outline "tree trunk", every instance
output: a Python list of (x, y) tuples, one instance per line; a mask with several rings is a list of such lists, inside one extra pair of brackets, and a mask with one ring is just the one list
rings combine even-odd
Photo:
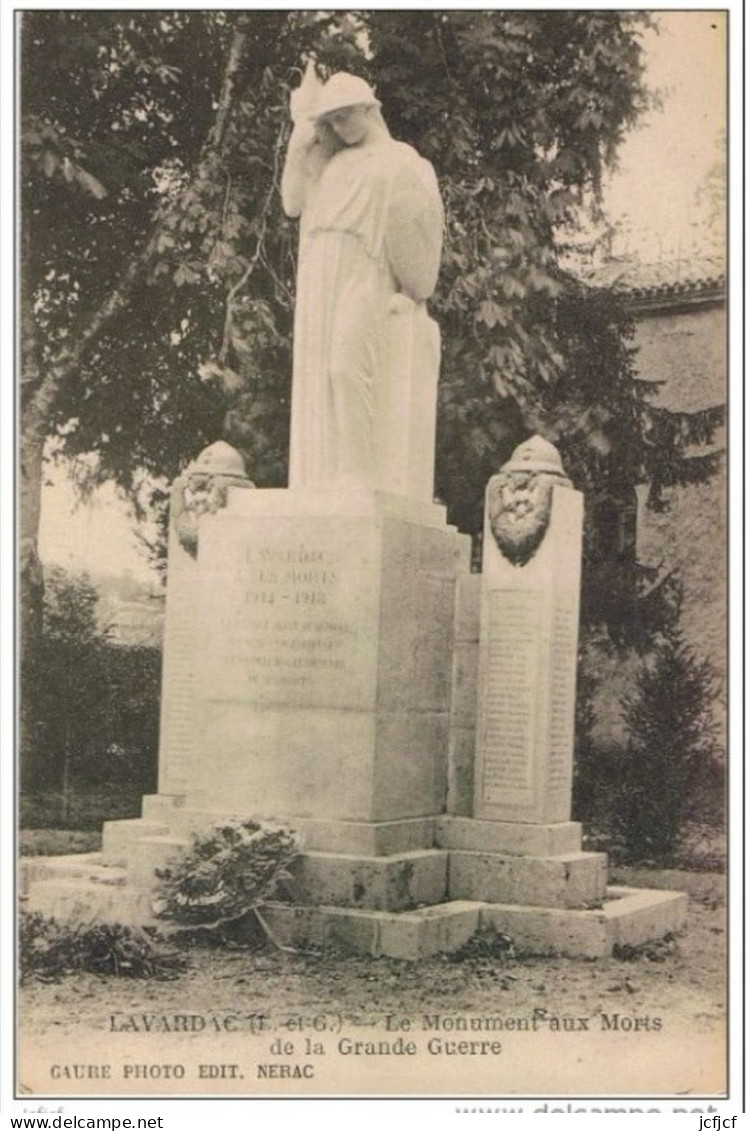
[[(47, 422), (37, 413), (35, 395), (41, 380), (28, 266), (22, 272), (20, 303), (21, 316), (20, 339), (21, 429), (19, 448), (20, 491), (18, 500), (19, 512), (19, 605), (20, 655), (19, 769), (21, 791), (28, 790), (33, 787), (33, 706), (31, 693), (42, 639), (44, 590), (43, 573), (38, 551), (38, 539), (41, 509), (42, 471)], [(25, 264), (28, 265), (28, 233), (25, 224), (22, 230), (22, 243)]]
[(42, 640), (44, 587), (43, 572), (38, 552), (38, 532), (41, 492), (44, 437), (23, 435), (21, 439), (20, 468), (19, 608), (20, 624), (20, 705), (19, 730), (20, 785), (22, 790), (29, 790), (33, 784), (33, 706), (31, 693)]

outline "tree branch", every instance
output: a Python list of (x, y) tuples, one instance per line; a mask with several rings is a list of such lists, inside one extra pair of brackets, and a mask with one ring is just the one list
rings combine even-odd
[(279, 192), (279, 175), (280, 155), (287, 137), (287, 128), (281, 129), (274, 147), (272, 179), (259, 216), (256, 248), (243, 274), (229, 290), (226, 297), (226, 311), (221, 346), (218, 356), (218, 363), (225, 366), (230, 345), (234, 302), (236, 297), (246, 284), (255, 270), (257, 264), (263, 257), (263, 251), (268, 219), (274, 194)]
[[(45, 438), (49, 419), (60, 389), (78, 369), (86, 351), (118, 313), (125, 309), (136, 286), (143, 277), (157, 250), (159, 236), (166, 226), (162, 217), (148, 241), (131, 259), (121, 275), (119, 282), (91, 317), (88, 323), (78, 334), (74, 345), (65, 347), (48, 367), (36, 391), (30, 399), (24, 413), (23, 427), (28, 437)], [(191, 183), (183, 192), (193, 191), (209, 178), (214, 160), (224, 141), (234, 99), (236, 79), (247, 47), (248, 37), (246, 27), (249, 16), (238, 14), (226, 60), (215, 118)], [(34, 381), (34, 369), (27, 370), (26, 356), (31, 357), (33, 352), (24, 348), (22, 382)]]

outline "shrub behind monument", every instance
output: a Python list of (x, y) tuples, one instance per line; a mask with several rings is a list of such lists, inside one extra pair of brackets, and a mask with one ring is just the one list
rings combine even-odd
[(712, 709), (718, 683), (710, 662), (698, 660), (675, 625), (662, 632), (638, 675), (635, 686), (623, 701), (623, 715), (629, 734), (621, 778), (621, 787), (613, 817), (614, 830), (630, 861), (652, 859), (661, 864), (674, 853), (680, 843), (684, 822), (694, 820), (709, 822), (722, 816), (722, 761)]

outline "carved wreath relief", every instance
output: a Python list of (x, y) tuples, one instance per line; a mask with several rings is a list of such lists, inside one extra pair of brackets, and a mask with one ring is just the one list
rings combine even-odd
[(548, 475), (537, 475), (527, 472), (501, 473), (491, 481), (489, 491), (489, 515), (490, 527), (501, 552), (513, 565), (522, 566), (530, 560), (540, 545), (548, 526), (551, 511), (552, 477)]
[(490, 529), (503, 556), (515, 566), (523, 566), (534, 556), (544, 537), (550, 521), (553, 489), (557, 485), (570, 486), (555, 447), (539, 437), (535, 437), (517, 448), (510, 460), (489, 483), (487, 494), (487, 507)]

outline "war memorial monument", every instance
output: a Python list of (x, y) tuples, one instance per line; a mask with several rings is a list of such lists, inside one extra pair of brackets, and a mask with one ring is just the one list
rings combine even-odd
[(294, 122), (282, 184), (284, 209), (300, 219), (288, 489), (256, 489), (238, 452), (220, 439), (197, 457), (172, 487), (158, 792), (143, 799), (142, 818), (106, 823), (101, 854), (41, 860), (29, 868), (29, 907), (60, 918), (79, 914), (140, 924), (153, 922), (154, 873), (216, 821), (246, 817), (291, 827), (301, 841), (288, 902), (277, 901), (263, 910), (276, 938), (410, 959), (458, 948), (479, 929), (491, 926), (534, 952), (598, 957), (682, 927), (687, 897), (677, 893), (607, 886), (606, 856), (581, 849), (581, 826), (570, 820), (583, 501), (566, 476), (557, 449), (537, 435), (520, 446), (487, 485), (482, 573), (471, 573), (469, 539), (448, 524), (444, 507), (432, 501), (439, 333), (425, 306), (437, 283), (444, 215), (434, 171), (412, 148), (391, 138), (373, 91), (361, 79), (339, 73), (322, 85), (310, 73), (290, 104)]

